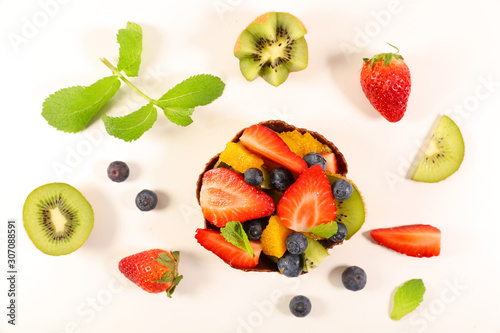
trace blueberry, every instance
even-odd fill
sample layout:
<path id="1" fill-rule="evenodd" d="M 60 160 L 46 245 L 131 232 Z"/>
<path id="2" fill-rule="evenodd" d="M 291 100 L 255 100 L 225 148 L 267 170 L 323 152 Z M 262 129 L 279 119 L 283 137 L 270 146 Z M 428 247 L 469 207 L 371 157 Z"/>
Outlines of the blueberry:
<path id="1" fill-rule="evenodd" d="M 338 200 L 346 200 L 350 198 L 353 192 L 353 188 L 352 184 L 348 181 L 343 179 L 337 179 L 332 185 L 332 189 L 334 198 Z"/>
<path id="2" fill-rule="evenodd" d="M 362 289 L 366 286 L 367 278 L 365 271 L 361 268 L 357 266 L 351 266 L 346 268 L 342 274 L 342 282 L 346 289 L 353 291 L 357 291 Z"/>
<path id="3" fill-rule="evenodd" d="M 244 179 L 246 183 L 253 186 L 257 186 L 261 184 L 264 181 L 263 172 L 257 168 L 248 168 L 244 173 Z"/>
<path id="4" fill-rule="evenodd" d="M 271 183 L 277 190 L 282 192 L 286 190 L 294 181 L 294 178 L 292 173 L 287 169 L 283 167 L 277 167 L 271 171 Z"/>
<path id="5" fill-rule="evenodd" d="M 150 190 L 145 189 L 138 193 L 135 200 L 137 207 L 142 211 L 149 211 L 155 208 L 157 204 L 158 201 L 156 193 Z"/>
<path id="6" fill-rule="evenodd" d="M 291 300 L 289 304 L 289 308 L 292 314 L 297 317 L 303 317 L 307 316 L 310 312 L 312 307 L 310 300 L 306 296 L 300 295 L 296 296 L 294 296 Z"/>
<path id="7" fill-rule="evenodd" d="M 340 242 L 344 240 L 346 238 L 347 234 L 347 229 L 344 223 L 338 222 L 337 224 L 338 228 L 337 232 L 332 236 L 328 239 L 334 242 Z"/>
<path id="8" fill-rule="evenodd" d="M 111 163 L 110 163 L 107 169 L 107 174 L 110 179 L 115 182 L 122 182 L 128 178 L 129 174 L 129 168 L 126 163 L 125 163 L 121 161 L 115 161 Z"/>
<path id="9" fill-rule="evenodd" d="M 301 256 L 289 253 L 290 252 L 286 252 L 282 257 L 278 259 L 277 264 L 278 270 L 284 275 L 288 277 L 295 277 L 299 276 L 302 272 L 303 268 L 303 261 Z"/>
<path id="10" fill-rule="evenodd" d="M 247 235 L 249 240 L 259 240 L 261 237 L 264 227 L 265 221 L 261 219 L 256 219 L 252 220 L 248 220 L 242 224 L 243 228 Z"/>
<path id="11" fill-rule="evenodd" d="M 286 247 L 288 251 L 292 254 L 302 254 L 306 249 L 308 245 L 308 241 L 305 235 L 299 232 L 292 232 L 287 236 L 286 241 Z"/>
<path id="12" fill-rule="evenodd" d="M 306 154 L 303 158 L 306 163 L 307 163 L 308 167 L 310 167 L 314 165 L 320 165 L 323 169 L 325 172 L 327 163 L 325 158 L 320 154 L 318 153 L 313 152 Z"/>

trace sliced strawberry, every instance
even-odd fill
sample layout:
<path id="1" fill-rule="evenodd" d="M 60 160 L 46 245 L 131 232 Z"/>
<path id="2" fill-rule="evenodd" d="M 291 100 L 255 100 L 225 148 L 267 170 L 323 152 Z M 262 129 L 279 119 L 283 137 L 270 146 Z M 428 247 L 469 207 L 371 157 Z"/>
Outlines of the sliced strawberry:
<path id="1" fill-rule="evenodd" d="M 225 239 L 218 230 L 206 229 L 199 229 L 196 230 L 195 237 L 200 245 L 201 245 L 206 249 L 212 252 L 222 259 L 225 262 L 234 268 L 241 269 L 247 269 L 255 267 L 258 263 L 261 250 L 260 242 L 250 241 L 252 247 L 254 252 L 254 257 L 252 257 L 245 251 L 226 241 Z"/>
<path id="2" fill-rule="evenodd" d="M 275 209 L 275 205 L 273 200 L 269 195 L 253 186 L 247 184 L 241 174 L 226 168 L 218 168 L 207 171 L 203 176 L 200 194 L 200 204 L 204 217 L 213 224 L 218 227 L 224 227 L 228 221 L 237 221 L 241 222 L 271 215 Z"/>
<path id="3" fill-rule="evenodd" d="M 328 178 L 320 165 L 314 165 L 302 173 L 296 181 L 284 193 L 277 207 L 277 213 L 283 225 L 293 230 L 301 232 L 307 232 L 312 228 L 321 224 L 331 222 L 336 219 L 336 211 L 337 209 Z"/>
<path id="4" fill-rule="evenodd" d="M 245 129 L 239 141 L 248 149 L 261 156 L 271 161 L 284 167 L 297 174 L 300 174 L 307 169 L 307 163 L 299 156 L 291 151 L 290 149 L 277 133 L 267 127 L 260 125 L 254 125 Z"/>
<path id="5" fill-rule="evenodd" d="M 326 172 L 329 174 L 337 174 L 338 172 L 337 162 L 336 157 L 334 153 L 323 153 L 321 154 L 325 159 L 327 164 L 326 167 Z"/>
<path id="6" fill-rule="evenodd" d="M 430 257 L 439 255 L 440 251 L 441 233 L 439 229 L 430 225 L 418 224 L 388 228 L 373 229 L 370 233 L 373 239 L 379 244 L 393 250 L 406 255 L 414 257 Z"/>

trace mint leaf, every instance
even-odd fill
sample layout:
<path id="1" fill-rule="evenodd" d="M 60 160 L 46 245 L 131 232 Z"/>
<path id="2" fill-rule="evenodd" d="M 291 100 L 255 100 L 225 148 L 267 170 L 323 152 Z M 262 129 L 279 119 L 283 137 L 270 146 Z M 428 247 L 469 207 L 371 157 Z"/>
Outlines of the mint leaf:
<path id="1" fill-rule="evenodd" d="M 426 290 L 422 280 L 420 279 L 413 279 L 406 282 L 401 286 L 397 290 L 394 295 L 394 302 L 390 318 L 397 321 L 409 313 L 416 309 L 423 299 L 423 296 Z"/>
<path id="2" fill-rule="evenodd" d="M 188 109 L 203 105 L 207 105 L 222 95 L 225 85 L 219 77 L 206 74 L 201 74 L 189 78 L 178 84 L 171 89 L 159 99 L 157 101 L 157 105 L 161 107 L 162 109 L 166 107 L 176 107 L 184 109 Z"/>
<path id="3" fill-rule="evenodd" d="M 308 230 L 310 232 L 318 236 L 326 238 L 330 238 L 331 237 L 337 232 L 338 228 L 337 222 L 333 221 L 332 222 L 326 223 L 321 224 L 315 227 Z"/>
<path id="4" fill-rule="evenodd" d="M 128 142 L 136 140 L 152 127 L 157 118 L 157 112 L 153 103 L 149 103 L 138 110 L 131 113 L 125 116 L 119 117 L 111 117 L 104 114 L 102 117 L 107 133 L 111 135 Z"/>
<path id="5" fill-rule="evenodd" d="M 119 61 L 117 67 L 119 71 L 124 71 L 129 76 L 138 76 L 139 69 L 141 62 L 141 56 L 143 48 L 142 43 L 142 28 L 138 25 L 128 21 L 126 29 L 119 29 L 117 36 L 117 40 L 120 46 L 119 53 Z"/>
<path id="6" fill-rule="evenodd" d="M 164 113 L 169 120 L 174 123 L 181 126 L 187 126 L 193 122 L 191 116 L 194 112 L 194 108 L 190 108 L 184 109 L 186 108 L 172 107 L 165 107 L 161 109 L 163 109 Z"/>
<path id="7" fill-rule="evenodd" d="M 248 237 L 243 228 L 241 223 L 237 221 L 230 221 L 225 226 L 220 229 L 222 235 L 226 241 L 247 252 L 251 257 L 254 257 L 254 252 L 252 247 L 248 239 Z"/>
<path id="8" fill-rule="evenodd" d="M 61 131 L 75 133 L 83 130 L 109 99 L 114 96 L 120 85 L 117 75 L 104 78 L 89 86 L 75 86 L 59 90 L 48 97 L 43 104 L 42 116 L 47 120 L 50 125 Z"/>

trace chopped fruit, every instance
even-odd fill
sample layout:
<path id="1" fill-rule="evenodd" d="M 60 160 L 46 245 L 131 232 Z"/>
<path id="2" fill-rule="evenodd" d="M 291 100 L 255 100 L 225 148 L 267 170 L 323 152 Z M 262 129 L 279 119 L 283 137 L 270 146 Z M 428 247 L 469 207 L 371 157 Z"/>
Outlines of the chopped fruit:
<path id="1" fill-rule="evenodd" d="M 258 263 L 261 251 L 261 247 L 258 242 L 250 241 L 250 243 L 254 252 L 254 257 L 252 257 L 245 251 L 226 241 L 225 239 L 218 230 L 206 229 L 197 229 L 195 236 L 199 244 L 219 257 L 225 262 L 234 268 L 241 269 L 247 269 L 255 267 Z"/>
<path id="2" fill-rule="evenodd" d="M 440 253 L 441 233 L 439 229 L 430 225 L 418 224 L 388 228 L 373 229 L 370 234 L 377 243 L 388 248 L 403 254 L 414 257 L 430 257 L 439 255 Z"/>
<path id="3" fill-rule="evenodd" d="M 307 169 L 307 164 L 301 157 L 291 151 L 283 140 L 279 136 L 278 134 L 269 128 L 261 125 L 253 125 L 244 130 L 244 131 L 240 138 L 240 142 L 248 149 L 264 158 L 284 167 L 297 174 L 300 174 Z"/>
<path id="4" fill-rule="evenodd" d="M 332 153 L 331 149 L 326 145 L 320 142 L 309 133 L 307 132 L 303 134 L 296 130 L 284 132 L 278 134 L 283 140 L 287 144 L 291 151 L 302 157 L 309 153 L 313 152 L 320 153 Z"/>
<path id="5" fill-rule="evenodd" d="M 306 236 L 303 234 L 299 232 L 293 232 L 287 236 L 286 241 L 286 247 L 288 251 L 292 254 L 302 254 L 306 249 L 308 245 L 308 241 Z"/>
<path id="6" fill-rule="evenodd" d="M 321 243 L 316 240 L 307 237 L 308 245 L 305 251 L 302 255 L 304 263 L 304 271 L 309 272 L 313 270 L 318 267 L 321 262 L 329 256 L 328 251 L 321 244 Z"/>
<path id="7" fill-rule="evenodd" d="M 314 152 L 304 155 L 303 159 L 307 162 L 308 167 L 310 167 L 317 164 L 321 166 L 324 171 L 326 171 L 326 168 L 327 164 L 326 160 L 321 154 Z"/>
<path id="8" fill-rule="evenodd" d="M 136 204 L 137 207 L 142 211 L 148 211 L 152 210 L 157 206 L 158 200 L 156 193 L 150 190 L 145 189 L 138 193 L 135 200 Z"/>
<path id="9" fill-rule="evenodd" d="M 361 268 L 357 266 L 350 266 L 343 271 L 342 276 L 342 282 L 345 288 L 352 291 L 358 291 L 364 288 L 366 284 L 367 280 L 366 272 Z"/>
<path id="10" fill-rule="evenodd" d="M 337 179 L 332 185 L 332 192 L 335 199 L 344 201 L 345 200 L 349 199 L 352 195 L 353 191 L 353 187 L 351 183 L 348 181 L 344 179 Z"/>
<path id="11" fill-rule="evenodd" d="M 283 167 L 276 167 L 278 168 L 274 168 L 271 172 L 270 179 L 271 184 L 273 185 L 275 189 L 281 192 L 284 192 L 294 181 L 294 177 L 292 173 L 290 171 Z"/>
<path id="12" fill-rule="evenodd" d="M 263 183 L 264 179 L 264 175 L 262 171 L 260 169 L 256 168 L 248 168 L 244 173 L 244 179 L 246 183 L 252 186 L 257 186 Z"/>
<path id="13" fill-rule="evenodd" d="M 393 123 L 401 120 L 405 113 L 411 89 L 411 77 L 409 69 L 404 61 L 402 56 L 396 53 L 383 53 L 375 55 L 372 59 L 365 58 L 360 77 L 361 86 L 364 93 L 371 104 L 384 118 Z"/>
<path id="14" fill-rule="evenodd" d="M 243 145 L 239 143 L 230 142 L 226 144 L 226 149 L 221 153 L 219 157 L 219 161 L 223 162 L 230 166 L 235 170 L 243 174 L 247 169 L 252 168 L 260 168 L 264 163 L 261 157 L 247 150 Z"/>
<path id="15" fill-rule="evenodd" d="M 335 200 L 332 193 L 329 181 L 324 171 L 318 164 L 311 167 L 299 176 L 296 182 L 289 187 L 282 196 L 277 208 L 277 212 L 283 225 L 295 231 L 303 232 L 307 232 L 311 229 L 321 224 L 335 221 L 336 217 L 336 209 Z"/>
<path id="16" fill-rule="evenodd" d="M 321 155 L 325 158 L 326 162 L 326 170 L 327 174 L 334 174 L 338 173 L 338 169 L 337 164 L 336 157 L 334 153 L 322 153 Z"/>
<path id="17" fill-rule="evenodd" d="M 301 255 L 291 254 L 290 252 L 286 252 L 282 257 L 278 259 L 277 263 L 278 271 L 284 275 L 288 277 L 297 277 L 302 273 L 303 269 L 303 260 Z"/>
<path id="18" fill-rule="evenodd" d="M 167 251 L 159 249 L 153 249 L 137 253 L 122 259 L 119 263 L 119 271 L 123 274 L 131 281 L 149 293 L 155 293 L 166 292 L 170 298 L 183 276 L 178 274 L 179 252 L 175 251 L 171 253 Z"/>
<path id="19" fill-rule="evenodd" d="M 284 226 L 281 222 L 278 216 L 274 215 L 269 219 L 269 222 L 267 226 L 264 230 L 261 237 L 262 251 L 267 255 L 279 258 L 283 256 L 287 249 L 286 246 L 286 238 L 292 231 Z"/>
<path id="20" fill-rule="evenodd" d="M 298 295 L 293 297 L 289 304 L 289 308 L 292 314 L 297 317 L 301 318 L 307 316 L 310 312 L 312 308 L 312 306 L 311 301 L 307 297 L 302 295 Z"/>
<path id="21" fill-rule="evenodd" d="M 207 171 L 203 176 L 200 194 L 200 203 L 204 217 L 210 222 L 218 227 L 223 227 L 228 221 L 237 221 L 242 222 L 271 215 L 275 209 L 275 205 L 273 199 L 266 193 L 246 183 L 242 175 L 232 170 L 224 168 L 218 168 Z"/>

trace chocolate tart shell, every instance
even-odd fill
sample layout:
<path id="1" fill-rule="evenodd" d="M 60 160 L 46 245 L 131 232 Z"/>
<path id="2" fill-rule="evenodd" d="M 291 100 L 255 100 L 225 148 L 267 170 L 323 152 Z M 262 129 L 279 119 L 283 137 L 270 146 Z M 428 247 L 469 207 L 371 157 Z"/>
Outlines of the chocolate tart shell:
<path id="1" fill-rule="evenodd" d="M 296 127 L 280 120 L 270 120 L 258 123 L 258 125 L 266 126 L 267 127 L 278 133 L 296 130 L 303 134 L 307 132 L 311 134 L 316 139 L 321 143 L 327 145 L 335 155 L 337 161 L 338 173 L 339 174 L 345 177 L 348 171 L 348 165 L 343 155 L 336 146 L 322 135 L 316 132 L 310 131 L 306 129 Z M 261 255 L 257 266 L 253 268 L 243 270 L 246 271 L 271 272 L 278 272 L 275 262 L 271 260 L 268 256 Z M 196 197 L 199 204 L 200 202 L 200 195 L 203 175 L 209 170 L 213 169 L 219 158 L 220 153 L 211 158 L 198 178 L 196 186 Z M 340 245 L 342 243 L 333 243 L 326 240 L 320 242 L 328 249 L 336 245 Z M 238 142 L 246 127 L 239 132 L 235 136 L 231 141 L 234 142 Z M 205 220 L 205 228 L 212 229 L 219 229 L 207 220 Z"/>

